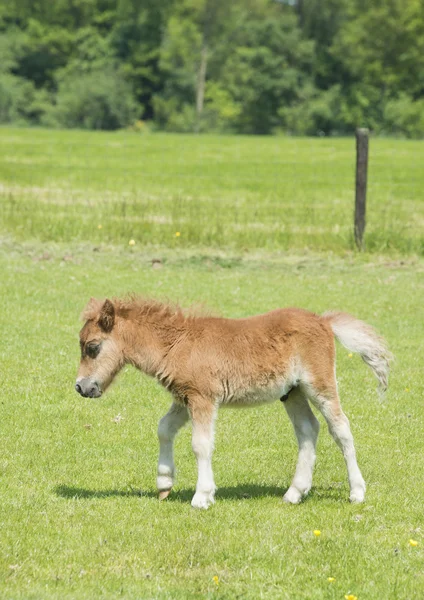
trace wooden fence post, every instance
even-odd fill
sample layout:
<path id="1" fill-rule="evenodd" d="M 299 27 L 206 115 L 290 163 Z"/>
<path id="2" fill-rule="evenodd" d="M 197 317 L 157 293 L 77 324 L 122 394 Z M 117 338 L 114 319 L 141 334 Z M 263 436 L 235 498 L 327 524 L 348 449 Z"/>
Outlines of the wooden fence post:
<path id="1" fill-rule="evenodd" d="M 354 233 L 356 245 L 359 250 L 364 250 L 364 243 L 363 238 L 366 222 L 366 202 L 367 180 L 368 156 L 368 150 L 369 130 L 365 128 L 358 128 L 356 131 L 356 184 L 355 205 L 354 228 Z"/>

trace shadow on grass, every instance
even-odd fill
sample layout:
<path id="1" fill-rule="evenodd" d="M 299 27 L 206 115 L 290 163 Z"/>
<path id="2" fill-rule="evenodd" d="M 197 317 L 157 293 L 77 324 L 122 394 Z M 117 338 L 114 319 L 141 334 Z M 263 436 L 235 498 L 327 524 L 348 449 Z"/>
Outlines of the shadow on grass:
<path id="1" fill-rule="evenodd" d="M 54 493 L 58 496 L 69 499 L 94 499 L 116 497 L 157 497 L 157 492 L 145 492 L 139 489 L 131 488 L 121 490 L 117 489 L 94 490 L 90 489 L 73 486 L 63 485 L 59 485 L 53 488 Z"/>
<path id="2" fill-rule="evenodd" d="M 98 499 L 116 497 L 131 498 L 136 497 L 143 498 L 157 498 L 159 493 L 155 490 L 146 490 L 135 489 L 131 487 L 127 489 L 111 489 L 97 490 L 65 485 L 58 485 L 53 490 L 56 495 L 69 499 Z M 241 484 L 237 486 L 221 487 L 217 489 L 216 498 L 219 501 L 223 501 L 245 500 L 268 497 L 278 497 L 282 498 L 287 489 L 283 487 L 249 484 Z M 310 499 L 319 500 L 327 500 L 339 502 L 344 500 L 345 493 L 338 485 L 337 486 L 315 487 L 314 486 L 304 501 Z M 179 489 L 173 490 L 167 500 L 172 502 L 189 503 L 194 495 L 195 490 L 194 487 L 189 489 Z"/>
<path id="3" fill-rule="evenodd" d="M 157 498 L 158 494 L 156 490 L 143 490 L 131 488 L 125 489 L 111 489 L 97 490 L 65 485 L 58 485 L 53 490 L 56 495 L 69 499 L 94 499 L 114 497 L 138 497 Z M 246 484 L 240 484 L 239 486 L 223 487 L 218 488 L 216 495 L 216 499 L 233 500 L 237 500 L 264 497 L 269 497 L 282 496 L 286 490 L 274 486 L 270 486 Z M 195 491 L 194 487 L 189 489 L 179 489 L 173 490 L 169 497 L 168 501 L 185 502 L 190 501 Z"/>
<path id="4" fill-rule="evenodd" d="M 236 486 L 218 487 L 216 494 L 217 501 L 223 501 L 246 500 L 258 498 L 282 496 L 286 490 L 275 486 L 271 486 L 250 484 L 240 484 Z M 169 495 L 169 500 L 179 502 L 190 502 L 194 494 L 195 490 L 193 485 L 193 488 L 187 489 L 177 489 Z"/>
<path id="5" fill-rule="evenodd" d="M 238 486 L 218 487 L 216 494 L 216 501 L 235 501 L 262 498 L 278 498 L 282 499 L 288 488 L 286 485 L 282 487 L 250 484 L 239 484 Z M 303 499 L 302 503 L 312 499 L 320 501 L 323 500 L 334 502 L 344 501 L 346 498 L 345 490 L 341 490 L 339 486 L 321 486 L 317 487 L 313 487 L 307 496 Z M 194 487 L 191 489 L 177 489 L 170 494 L 168 501 L 183 502 L 190 502 L 195 492 Z M 156 496 L 156 494 L 149 493 L 148 496 Z"/>

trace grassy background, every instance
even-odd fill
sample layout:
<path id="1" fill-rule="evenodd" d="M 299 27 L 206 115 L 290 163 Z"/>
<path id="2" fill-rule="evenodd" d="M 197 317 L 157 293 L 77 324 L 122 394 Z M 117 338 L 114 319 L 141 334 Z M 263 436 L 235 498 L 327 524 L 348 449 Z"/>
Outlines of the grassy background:
<path id="1" fill-rule="evenodd" d="M 424 263 L 418 259 L 404 261 L 317 255 L 284 257 L 261 253 L 244 258 L 232 254 L 176 252 L 171 250 L 142 251 L 84 244 L 46 244 L 5 241 L 0 245 L 2 346 L 0 490 L 0 597 L 17 599 L 46 598 L 284 598 L 342 599 L 350 592 L 360 600 L 380 598 L 405 599 L 421 597 L 424 586 L 424 548 L 422 494 L 424 488 L 423 457 L 424 388 L 422 373 L 424 326 L 421 315 L 424 286 Z M 297 507 L 284 505 L 281 498 L 293 475 L 297 453 L 294 435 L 281 403 L 249 410 L 219 412 L 214 467 L 218 490 L 216 504 L 206 512 L 194 511 L 189 504 L 197 478 L 190 443 L 190 427 L 183 430 L 176 442 L 176 459 L 179 475 L 177 488 L 167 503 L 156 500 L 157 421 L 169 407 L 169 396 L 153 382 L 128 367 L 101 401 L 84 401 L 72 390 L 79 360 L 78 315 L 90 295 L 116 295 L 132 291 L 178 300 L 185 306 L 199 301 L 226 315 L 238 317 L 286 305 L 298 305 L 318 311 L 334 308 L 346 309 L 374 324 L 386 337 L 397 358 L 386 400 L 380 403 L 372 375 L 359 358 L 338 347 L 338 377 L 342 402 L 351 422 L 361 468 L 369 488 L 365 505 L 349 505 L 346 470 L 340 453 L 323 425 L 320 436 L 314 486 L 308 499 Z M 322 531 L 319 539 L 312 534 L 315 528 Z M 420 545 L 410 546 L 411 537 Z"/>
<path id="2" fill-rule="evenodd" d="M 276 137 L 206 136 L 159 134 L 141 136 L 128 132 L 107 133 L 69 131 L 25 130 L 2 128 L 0 132 L 0 174 L 1 230 L 23 240 L 30 238 L 59 241 L 88 240 L 98 243 L 126 243 L 133 238 L 137 244 L 161 244 L 170 247 L 192 247 L 198 245 L 239 249 L 265 248 L 270 250 L 310 248 L 340 252 L 353 247 L 353 223 L 355 144 L 353 139 L 304 139 Z M 424 143 L 417 141 L 371 139 L 370 154 L 366 245 L 369 251 L 393 251 L 424 254 Z"/>
<path id="3" fill-rule="evenodd" d="M 382 598 L 407 600 L 421 597 L 424 584 L 422 491 L 424 487 L 423 459 L 424 385 L 422 380 L 424 263 L 423 224 L 424 145 L 419 142 L 371 140 L 367 241 L 368 254 L 352 255 L 354 140 L 151 135 L 0 129 L 0 322 L 1 405 L 0 504 L 0 597 L 18 599 L 61 598 L 283 598 L 339 599 L 350 593 L 360 600 Z M 189 506 L 197 477 L 188 426 L 175 443 L 179 481 L 171 498 L 163 504 L 156 500 L 157 422 L 169 407 L 169 396 L 151 380 L 128 368 L 101 401 L 82 400 L 73 389 L 79 358 L 78 317 L 89 296 L 120 295 L 130 291 L 176 300 L 185 306 L 201 302 L 220 314 L 239 317 L 293 304 L 319 312 L 332 308 L 346 310 L 374 324 L 387 338 L 396 358 L 386 401 L 379 401 L 374 379 L 360 359 L 338 348 L 338 377 L 343 406 L 350 419 L 368 494 L 365 505 L 349 505 L 346 471 L 341 454 L 323 426 L 320 437 L 314 486 L 307 500 L 298 507 L 287 506 L 280 500 L 293 477 L 297 452 L 294 434 L 281 403 L 249 410 L 219 413 L 214 468 L 218 490 L 216 503 L 208 512 L 197 512 Z"/>

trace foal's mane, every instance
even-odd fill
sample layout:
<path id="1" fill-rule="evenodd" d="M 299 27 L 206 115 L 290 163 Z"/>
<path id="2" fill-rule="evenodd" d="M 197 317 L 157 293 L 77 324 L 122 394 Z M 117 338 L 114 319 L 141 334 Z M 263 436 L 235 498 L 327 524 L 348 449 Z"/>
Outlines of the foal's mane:
<path id="1" fill-rule="evenodd" d="M 164 302 L 154 299 L 132 294 L 122 299 L 114 298 L 112 302 L 118 315 L 125 317 L 131 316 L 131 318 L 138 319 L 147 319 L 151 318 L 154 320 L 157 318 L 163 319 L 178 318 L 186 318 L 184 312 L 178 304 L 170 302 Z"/>
<path id="2" fill-rule="evenodd" d="M 183 309 L 176 303 L 167 301 L 165 302 L 150 298 L 134 294 L 130 294 L 123 298 L 113 298 L 112 303 L 117 314 L 124 318 L 131 318 L 135 320 L 167 320 L 184 322 L 203 317 L 211 315 L 202 307 L 197 306 L 191 307 L 187 310 Z M 96 319 L 99 314 L 104 301 L 92 298 L 85 308 L 81 316 L 84 321 Z"/>

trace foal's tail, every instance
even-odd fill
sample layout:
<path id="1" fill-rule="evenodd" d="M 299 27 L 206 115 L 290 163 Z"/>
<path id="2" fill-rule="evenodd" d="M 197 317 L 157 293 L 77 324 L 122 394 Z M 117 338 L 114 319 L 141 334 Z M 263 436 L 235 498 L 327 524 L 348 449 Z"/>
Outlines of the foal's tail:
<path id="1" fill-rule="evenodd" d="M 389 363 L 392 358 L 391 354 L 387 347 L 385 340 L 368 324 L 355 318 L 347 313 L 339 312 L 327 312 L 322 316 L 330 325 L 335 336 L 340 342 L 344 346 L 349 350 L 360 354 L 365 363 L 369 365 L 378 380 L 381 391 L 385 391 L 388 386 Z"/>

